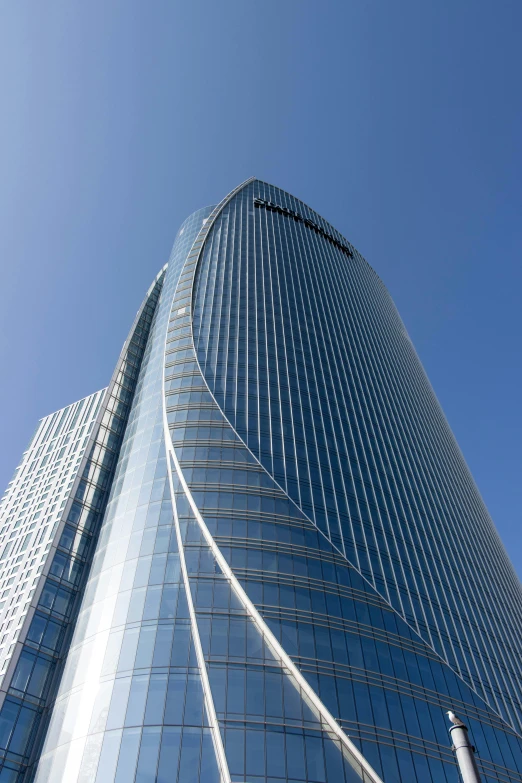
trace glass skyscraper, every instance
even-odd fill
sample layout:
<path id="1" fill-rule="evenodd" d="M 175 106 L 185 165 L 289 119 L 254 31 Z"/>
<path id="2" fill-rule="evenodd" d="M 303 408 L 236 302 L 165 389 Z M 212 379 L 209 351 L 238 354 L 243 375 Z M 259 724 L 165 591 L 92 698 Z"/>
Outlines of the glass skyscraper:
<path id="1" fill-rule="evenodd" d="M 316 783 L 458 783 L 445 712 L 452 709 L 469 727 L 483 781 L 522 782 L 522 590 L 397 312 L 381 280 L 351 244 L 319 215 L 284 191 L 252 178 L 215 206 L 193 213 L 180 228 L 168 264 L 150 286 L 107 388 L 41 421 L 0 506 L 0 783 Z"/>

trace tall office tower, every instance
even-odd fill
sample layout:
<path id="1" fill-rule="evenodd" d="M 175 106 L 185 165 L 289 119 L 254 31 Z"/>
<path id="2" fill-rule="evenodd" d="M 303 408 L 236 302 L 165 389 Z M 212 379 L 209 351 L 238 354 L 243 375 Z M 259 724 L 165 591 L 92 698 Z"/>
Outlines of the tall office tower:
<path id="1" fill-rule="evenodd" d="M 451 709 L 469 725 L 483 781 L 522 782 L 521 695 L 521 588 L 383 282 L 349 242 L 309 207 L 283 191 L 252 178 L 217 205 L 192 214 L 179 230 L 168 265 L 155 280 L 137 317 L 93 425 L 60 514 L 50 518 L 41 574 L 27 581 L 28 595 L 2 684 L 0 716 L 1 783 L 18 781 L 100 783 L 350 783 L 458 783 L 445 711 Z M 9 504 L 24 483 L 22 475 L 10 488 Z"/>

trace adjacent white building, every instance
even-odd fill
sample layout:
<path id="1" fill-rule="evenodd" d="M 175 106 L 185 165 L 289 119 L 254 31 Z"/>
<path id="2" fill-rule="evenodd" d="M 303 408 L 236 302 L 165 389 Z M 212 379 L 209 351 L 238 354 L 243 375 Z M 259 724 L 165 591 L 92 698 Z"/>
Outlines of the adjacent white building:
<path id="1" fill-rule="evenodd" d="M 102 389 L 40 420 L 31 441 L 0 502 L 0 678 L 4 675 L 41 573 L 78 474 L 90 435 L 106 390 Z"/>

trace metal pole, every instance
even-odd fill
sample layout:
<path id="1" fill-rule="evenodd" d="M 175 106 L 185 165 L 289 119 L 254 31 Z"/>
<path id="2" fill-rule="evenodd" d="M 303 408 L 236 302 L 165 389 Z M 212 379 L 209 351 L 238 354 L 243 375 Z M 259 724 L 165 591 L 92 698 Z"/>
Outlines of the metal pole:
<path id="1" fill-rule="evenodd" d="M 474 755 L 475 749 L 469 740 L 467 727 L 451 712 L 450 719 L 454 724 L 449 730 L 453 743 L 452 750 L 455 751 L 463 783 L 480 783 L 480 777 Z"/>

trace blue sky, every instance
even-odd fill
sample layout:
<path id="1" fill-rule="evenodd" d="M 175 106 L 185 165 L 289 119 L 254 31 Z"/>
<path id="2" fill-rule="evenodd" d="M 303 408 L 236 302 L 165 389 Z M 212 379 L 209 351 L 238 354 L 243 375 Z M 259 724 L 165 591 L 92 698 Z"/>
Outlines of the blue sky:
<path id="1" fill-rule="evenodd" d="M 254 0 L 153 0 L 53 0 L 47 3 L 0 1 L 0 320 L 0 349 L 3 381 L 0 387 L 0 485 L 5 486 L 39 418 L 105 385 L 145 290 L 167 257 L 179 223 L 196 208 L 215 202 L 252 174 L 286 188 L 322 214 L 352 241 L 380 274 L 392 294 L 514 564 L 522 575 L 520 536 L 522 415 L 520 405 L 522 312 L 521 138 L 522 6 L 518 0 L 439 0 L 435 3 L 372 1 Z"/>

